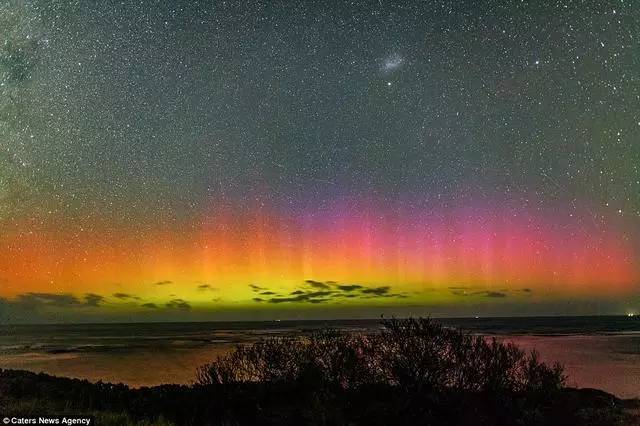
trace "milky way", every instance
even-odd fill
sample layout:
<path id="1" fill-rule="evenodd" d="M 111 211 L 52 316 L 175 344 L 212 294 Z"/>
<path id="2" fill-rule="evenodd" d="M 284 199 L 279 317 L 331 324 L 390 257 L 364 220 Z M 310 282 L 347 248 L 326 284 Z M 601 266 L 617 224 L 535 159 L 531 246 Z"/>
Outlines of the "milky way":
<path id="1" fill-rule="evenodd" d="M 373 316 L 386 312 L 456 315 L 531 313 L 625 313 L 640 309 L 640 69 L 637 58 L 639 9 L 631 2 L 407 2 L 354 2 L 342 5 L 323 2 L 71 2 L 35 0 L 0 4 L 0 272 L 0 306 L 10 319 L 183 318 L 309 316 Z M 347 294 L 337 286 L 362 286 Z M 310 288 L 309 279 L 328 288 Z"/>

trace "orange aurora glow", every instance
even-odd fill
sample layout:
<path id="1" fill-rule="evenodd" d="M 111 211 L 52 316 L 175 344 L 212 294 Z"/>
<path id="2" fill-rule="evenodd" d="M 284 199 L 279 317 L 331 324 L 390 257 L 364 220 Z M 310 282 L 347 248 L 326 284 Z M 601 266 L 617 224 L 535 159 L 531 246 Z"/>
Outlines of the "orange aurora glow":
<path id="1" fill-rule="evenodd" d="M 182 296 L 197 300 L 204 296 L 193 289 L 197 283 L 211 283 L 227 301 L 250 302 L 252 294 L 247 286 L 252 283 L 289 289 L 308 279 L 375 285 L 392 285 L 419 298 L 427 290 L 463 285 L 486 289 L 532 289 L 550 295 L 623 295 L 634 291 L 639 274 L 633 262 L 635 248 L 613 226 L 606 228 L 568 221 L 562 223 L 527 214 L 490 214 L 485 211 L 458 210 L 445 215 L 432 212 L 419 215 L 369 209 L 357 211 L 335 207 L 329 211 L 295 216 L 259 211 L 249 214 L 223 209 L 192 224 L 129 233 L 104 225 L 84 229 L 18 226 L 0 237 L 5 254 L 0 258 L 0 276 L 5 282 L 0 295 L 10 297 L 26 292 L 101 293 L 124 291 L 161 300 L 170 298 L 168 291 L 153 283 L 170 281 Z"/>

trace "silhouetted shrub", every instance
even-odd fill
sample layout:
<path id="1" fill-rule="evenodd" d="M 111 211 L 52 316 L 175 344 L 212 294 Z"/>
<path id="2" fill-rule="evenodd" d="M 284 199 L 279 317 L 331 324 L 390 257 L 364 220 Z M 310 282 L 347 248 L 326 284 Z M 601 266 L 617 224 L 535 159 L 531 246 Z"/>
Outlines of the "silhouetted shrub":
<path id="1" fill-rule="evenodd" d="M 239 347 L 236 351 L 200 368 L 195 385 L 162 385 L 149 388 L 131 389 L 126 386 L 55 377 L 22 371 L 0 370 L 0 414 L 31 415 L 41 412 L 94 414 L 98 424 L 181 425 L 206 426 L 253 425 L 286 426 L 303 425 L 479 425 L 484 426 L 539 425 L 562 426 L 580 424 L 595 426 L 637 424 L 638 417 L 629 411 L 627 403 L 601 391 L 585 389 L 565 389 L 561 366 L 550 367 L 539 361 L 536 352 L 528 354 L 514 346 L 444 327 L 430 319 L 386 320 L 379 331 L 370 333 L 343 333 L 327 330 L 298 338 L 291 337 L 267 339 L 252 345 Z M 630 408 L 637 411 L 637 403 Z"/>
<path id="2" fill-rule="evenodd" d="M 197 380 L 199 384 L 208 385 L 238 384 L 247 382 L 304 384 L 315 389 L 328 388 L 353 389 L 366 385 L 390 385 L 407 392 L 443 392 L 447 391 L 490 392 L 494 394 L 510 394 L 526 392 L 550 392 L 559 390 L 564 386 L 565 378 L 560 365 L 548 366 L 540 361 L 537 352 L 527 354 L 516 346 L 468 334 L 456 329 L 447 328 L 430 319 L 383 320 L 381 330 L 376 333 L 347 334 L 329 330 L 314 333 L 304 337 L 282 337 L 266 339 L 248 346 L 239 346 L 234 352 L 198 369 Z"/>

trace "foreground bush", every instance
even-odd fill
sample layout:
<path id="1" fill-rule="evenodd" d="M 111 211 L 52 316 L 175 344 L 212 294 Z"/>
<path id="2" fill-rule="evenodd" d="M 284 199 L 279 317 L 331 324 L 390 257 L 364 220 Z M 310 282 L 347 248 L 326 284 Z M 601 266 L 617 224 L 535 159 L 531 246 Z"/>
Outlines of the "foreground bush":
<path id="1" fill-rule="evenodd" d="M 564 377 L 558 365 L 551 367 L 539 361 L 536 353 L 526 354 L 514 346 L 448 329 L 428 319 L 385 320 L 379 333 L 349 334 L 326 330 L 305 337 L 268 339 L 249 346 L 241 346 L 234 352 L 200 368 L 198 372 L 198 383 L 191 385 L 166 385 L 131 390 L 128 386 L 49 376 L 22 371 L 0 370 L 0 414 L 32 415 L 38 412 L 63 413 L 86 413 L 95 415 L 97 424 L 232 426 L 239 425 L 497 425 L 640 425 L 638 414 L 640 403 L 622 400 L 598 390 L 564 388 Z"/>
<path id="2" fill-rule="evenodd" d="M 266 384 L 257 382 L 206 386 L 166 385 L 149 388 L 131 389 L 126 386 L 103 383 L 90 383 L 84 380 L 62 378 L 22 371 L 0 370 L 0 412 L 4 416 L 32 416 L 44 413 L 88 414 L 95 416 L 97 425 L 134 425 L 138 426 L 183 425 L 203 426 L 260 425 L 417 425 L 567 425 L 640 425 L 640 401 L 622 401 L 604 392 L 591 389 L 562 389 L 551 398 L 541 399 L 531 395 L 496 398 L 490 394 L 458 392 L 447 392 L 434 400 L 431 393 L 406 392 L 390 385 L 361 386 L 356 389 L 315 389 L 304 384 L 278 383 Z"/>
<path id="3" fill-rule="evenodd" d="M 268 384 L 297 383 L 317 389 L 356 389 L 363 386 L 386 385 L 408 392 L 430 393 L 457 392 L 489 392 L 493 394 L 544 393 L 549 394 L 564 387 L 565 378 L 560 365 L 548 366 L 540 361 L 536 352 L 527 354 L 514 345 L 486 339 L 446 327 L 430 319 L 383 320 L 381 332 L 365 334 L 347 334 L 329 330 L 314 333 L 305 337 L 286 337 L 266 339 L 248 346 L 239 346 L 234 352 L 200 368 L 197 375 L 198 383 L 204 385 L 218 385 L 256 382 Z"/>

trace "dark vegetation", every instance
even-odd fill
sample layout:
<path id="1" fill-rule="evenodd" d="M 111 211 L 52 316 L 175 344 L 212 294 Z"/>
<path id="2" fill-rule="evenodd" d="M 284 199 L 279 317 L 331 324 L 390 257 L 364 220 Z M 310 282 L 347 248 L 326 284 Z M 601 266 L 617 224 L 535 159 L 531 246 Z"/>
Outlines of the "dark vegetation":
<path id="1" fill-rule="evenodd" d="M 412 424 L 480 425 L 584 425 L 637 424 L 625 404 L 629 404 L 601 391 L 568 389 L 564 387 L 565 378 L 559 365 L 549 366 L 539 361 L 536 353 L 527 354 L 516 347 L 446 328 L 428 319 L 385 320 L 380 333 L 348 334 L 326 330 L 303 337 L 272 338 L 247 346 L 240 346 L 234 352 L 198 369 L 197 383 L 191 386 L 167 385 L 150 388 L 130 389 L 126 386 L 59 378 L 18 371 L 0 371 L 0 414 L 72 413 L 95 413 L 99 424 L 272 425 L 393 425 Z"/>

